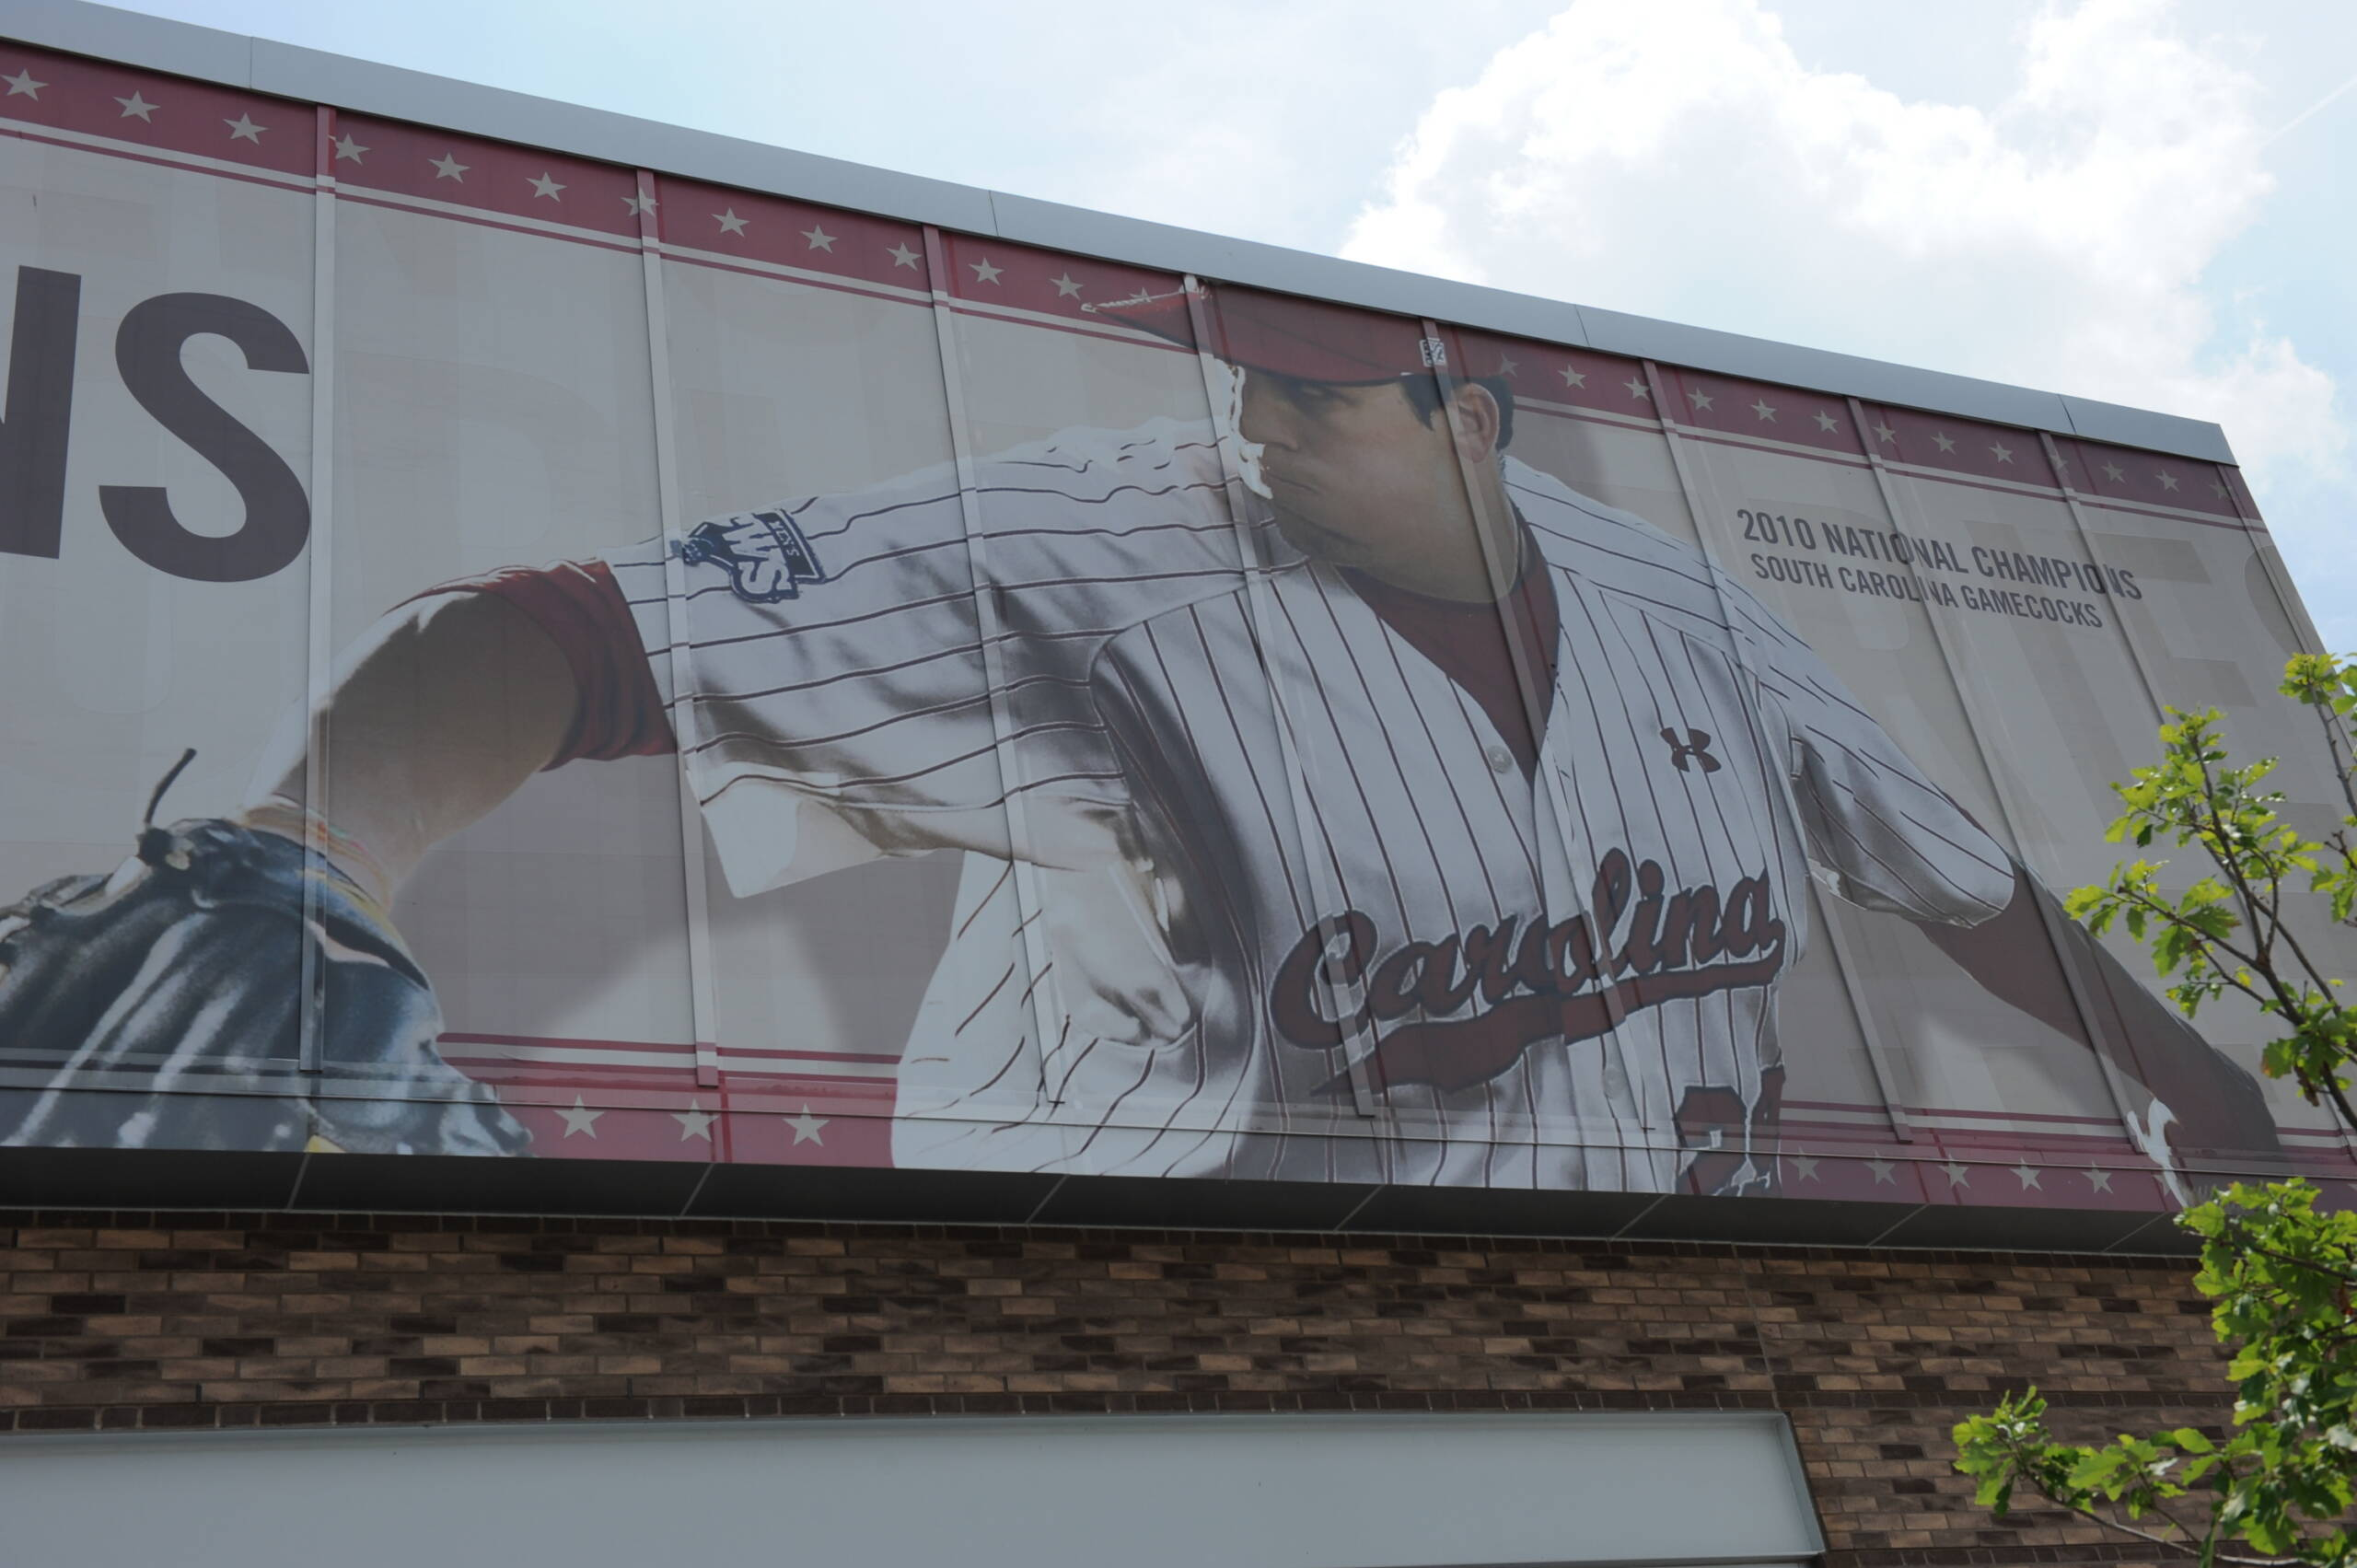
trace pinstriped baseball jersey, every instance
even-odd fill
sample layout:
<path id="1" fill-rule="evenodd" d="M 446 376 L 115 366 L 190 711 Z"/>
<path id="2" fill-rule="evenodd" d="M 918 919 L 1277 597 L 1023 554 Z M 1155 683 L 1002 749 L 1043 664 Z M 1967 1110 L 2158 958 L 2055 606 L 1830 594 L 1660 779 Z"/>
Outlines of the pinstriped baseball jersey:
<path id="1" fill-rule="evenodd" d="M 1234 517 L 1211 431 L 1165 421 L 1130 433 L 1079 431 L 977 465 L 968 492 L 947 468 L 860 494 L 797 499 L 614 556 L 730 881 L 741 894 L 877 854 L 970 851 L 948 945 L 902 1059 L 895 1158 L 911 1166 L 1113 1173 L 1666 1191 L 1692 1158 L 1694 1097 L 1724 1104 L 1719 1137 L 1740 1156 L 1764 1070 L 1776 1066 L 1775 990 L 1807 941 L 1809 867 L 1856 904 L 1964 924 L 2002 910 L 2014 886 L 2009 858 L 1917 770 L 1797 637 L 1689 547 L 1507 459 L 1504 483 L 1558 603 L 1560 632 L 1535 774 L 1518 765 L 1484 709 L 1357 597 L 1346 574 L 1288 545 L 1267 517 Z"/>

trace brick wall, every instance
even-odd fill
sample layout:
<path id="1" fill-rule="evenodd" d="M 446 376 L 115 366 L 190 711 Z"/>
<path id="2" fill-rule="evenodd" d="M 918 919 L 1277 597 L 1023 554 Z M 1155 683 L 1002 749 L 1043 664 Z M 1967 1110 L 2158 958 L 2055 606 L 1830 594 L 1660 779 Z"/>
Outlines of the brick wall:
<path id="1" fill-rule="evenodd" d="M 2092 1529 L 2046 1513 L 1992 1524 L 1948 1465 L 1947 1428 L 2005 1387 L 2034 1379 L 2069 1435 L 2227 1419 L 2223 1364 L 2183 1263 L 2145 1260 L 1456 1238 L 1354 1237 L 573 1219 L 0 1213 L 0 1428 L 20 1432 L 331 1423 L 1069 1411 L 1782 1408 L 1793 1420 L 1832 1555 L 1839 1567 L 2139 1561 Z"/>

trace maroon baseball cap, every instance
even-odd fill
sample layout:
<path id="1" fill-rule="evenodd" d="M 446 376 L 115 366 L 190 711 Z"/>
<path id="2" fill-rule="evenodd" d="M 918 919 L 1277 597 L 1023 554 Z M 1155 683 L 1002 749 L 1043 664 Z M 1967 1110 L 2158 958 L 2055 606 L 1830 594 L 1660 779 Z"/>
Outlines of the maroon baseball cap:
<path id="1" fill-rule="evenodd" d="M 1300 297 L 1225 287 L 1202 295 L 1212 342 L 1205 345 L 1218 357 L 1239 366 L 1302 379 L 1345 383 L 1371 383 L 1431 373 L 1440 357 L 1439 344 L 1425 336 L 1422 322 Z M 1194 343 L 1187 290 L 1086 306 L 1089 313 L 1190 345 Z"/>

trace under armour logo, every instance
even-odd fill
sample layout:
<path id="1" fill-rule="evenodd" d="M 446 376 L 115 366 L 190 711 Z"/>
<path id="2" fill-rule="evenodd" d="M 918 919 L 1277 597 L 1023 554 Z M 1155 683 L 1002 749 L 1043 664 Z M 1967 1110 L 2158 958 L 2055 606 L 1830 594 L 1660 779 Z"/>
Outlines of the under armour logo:
<path id="1" fill-rule="evenodd" d="M 1713 738 L 1711 735 L 1697 728 L 1687 728 L 1683 741 L 1674 727 L 1665 727 L 1660 732 L 1661 738 L 1670 746 L 1672 762 L 1681 772 L 1689 771 L 1689 759 L 1698 761 L 1705 774 L 1718 772 L 1724 764 L 1708 750 Z"/>

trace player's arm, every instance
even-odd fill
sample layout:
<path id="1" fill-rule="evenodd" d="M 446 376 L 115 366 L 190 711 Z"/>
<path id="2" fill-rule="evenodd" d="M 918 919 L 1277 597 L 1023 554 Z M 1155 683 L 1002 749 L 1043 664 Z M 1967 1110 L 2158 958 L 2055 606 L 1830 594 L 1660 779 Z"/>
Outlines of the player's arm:
<path id="1" fill-rule="evenodd" d="M 0 1116 L 0 1142 L 415 1152 L 471 1155 L 520 1152 L 529 1137 L 482 1086 L 453 1071 L 437 1052 L 440 1017 L 430 983 L 389 919 L 392 891 L 435 843 L 468 826 L 554 760 L 669 747 L 658 698 L 638 703 L 636 732 L 610 721 L 633 705 L 610 702 L 607 724 L 583 726 L 583 668 L 597 669 L 598 591 L 628 646 L 601 656 L 615 670 L 645 672 L 625 605 L 595 566 L 501 575 L 398 606 L 343 656 L 325 703 L 290 719 L 266 754 L 247 806 L 228 818 L 146 823 L 129 859 L 110 874 L 62 878 L 0 910 L 0 1035 L 64 1063 L 50 1088 Z M 329 1097 L 287 1092 L 285 1067 L 308 1045 L 330 1071 L 365 1078 L 377 1093 Z M 89 1075 L 122 1071 L 152 1074 L 150 1093 L 95 1092 L 81 1087 Z M 293 998 L 304 985 L 325 1000 L 315 1039 Z M 247 1086 L 235 1096 L 181 1093 L 191 1076 Z"/>
<path id="2" fill-rule="evenodd" d="M 0 1037 L 63 1063 L 51 1086 L 0 1115 L 0 1141 L 35 1144 L 189 1146 L 482 1155 L 521 1152 L 529 1136 L 487 1091 L 440 1059 L 440 1015 L 430 984 L 386 914 L 392 890 L 433 844 L 478 819 L 555 755 L 573 727 L 575 679 L 557 642 L 514 605 L 484 591 L 436 595 L 399 608 L 348 654 L 319 711 L 293 717 L 264 765 L 254 800 L 231 818 L 145 823 L 130 857 L 110 874 L 62 878 L 0 910 Z M 375 1093 L 318 1097 L 290 1078 L 288 1068 L 308 1049 L 329 1071 L 366 1080 Z M 138 1074 L 151 1083 L 146 1093 L 92 1091 L 92 1079 Z M 192 1083 L 240 1085 L 238 1094 L 187 1093 Z M 296 1000 L 306 993 L 324 1000 L 315 1015 Z"/>
<path id="3" fill-rule="evenodd" d="M 2112 953 L 2062 911 L 2060 901 L 2031 873 L 2016 865 L 2014 899 L 1996 915 L 1969 926 L 1923 919 L 1916 923 L 1945 954 L 1992 995 L 2071 1039 L 2087 1039 L 2116 1069 L 2151 1092 L 2176 1121 L 2168 1140 L 2177 1149 L 2278 1154 L 2281 1146 L 2272 1116 L 2254 1079 L 2205 1041 L 2189 1022 L 2138 981 Z M 2062 969 L 2067 964 L 2092 1016 L 2084 1016 Z"/>
<path id="4" fill-rule="evenodd" d="M 384 902 L 433 847 L 487 814 L 553 759 L 574 723 L 577 680 L 563 650 L 541 623 L 498 592 L 466 590 L 434 594 L 405 604 L 383 618 L 341 657 L 330 696 L 302 724 L 287 726 L 262 759 L 244 819 L 252 825 L 311 842 Z"/>
<path id="5" fill-rule="evenodd" d="M 2269 1153 L 2280 1147 L 2271 1117 L 2252 1078 L 2218 1051 L 2062 912 L 2053 896 L 1954 800 L 1929 781 L 1811 649 L 1747 598 L 1763 692 L 1785 724 L 1792 750 L 1793 782 L 1812 861 L 1831 872 L 1836 889 L 1851 903 L 1904 915 L 1994 996 L 2072 1039 L 2088 1040 L 2118 1070 L 2150 1091 L 2177 1124 L 2167 1139 L 2173 1148 Z M 2083 1018 L 2062 965 L 2068 964 L 2095 1016 Z M 2143 1124 L 2138 1134 L 2157 1157 L 2168 1151 L 2151 1148 L 2156 1128 Z"/>

